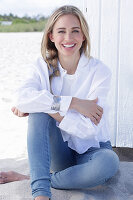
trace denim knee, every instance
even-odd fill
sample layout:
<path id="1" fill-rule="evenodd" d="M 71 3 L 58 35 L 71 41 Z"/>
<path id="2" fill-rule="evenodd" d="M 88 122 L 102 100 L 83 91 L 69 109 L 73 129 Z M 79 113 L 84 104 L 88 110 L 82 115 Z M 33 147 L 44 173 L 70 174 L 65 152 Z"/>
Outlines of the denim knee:
<path id="1" fill-rule="evenodd" d="M 105 176 L 105 178 L 106 180 L 114 176 L 118 170 L 119 166 L 119 159 L 117 155 L 113 150 L 108 149 L 104 149 L 99 152 L 100 154 L 100 159 L 101 165 L 103 169 L 104 170 L 102 170 Z"/>
<path id="2" fill-rule="evenodd" d="M 30 113 L 29 115 L 29 119 L 33 120 L 36 119 L 41 118 L 39 119 L 43 118 L 46 119 L 50 119 L 52 117 L 50 115 L 46 113 L 41 112 L 39 113 Z"/>
<path id="3" fill-rule="evenodd" d="M 113 150 L 107 149 L 101 149 L 101 150 L 95 153 L 94 154 L 91 159 L 91 160 L 93 164 L 93 168 L 94 172 L 91 174 L 93 174 L 91 184 L 90 181 L 90 175 L 88 176 L 86 176 L 86 183 L 88 178 L 88 186 L 91 187 L 95 187 L 95 186 L 104 184 L 107 180 L 113 177 L 117 172 L 119 168 L 119 159 L 117 155 Z"/>
<path id="4" fill-rule="evenodd" d="M 119 158 L 117 154 L 112 150 L 111 149 L 108 153 L 109 159 L 111 164 L 112 170 L 111 169 L 112 173 L 111 175 L 110 173 L 110 177 L 108 178 L 110 178 L 116 174 L 119 168 Z"/>

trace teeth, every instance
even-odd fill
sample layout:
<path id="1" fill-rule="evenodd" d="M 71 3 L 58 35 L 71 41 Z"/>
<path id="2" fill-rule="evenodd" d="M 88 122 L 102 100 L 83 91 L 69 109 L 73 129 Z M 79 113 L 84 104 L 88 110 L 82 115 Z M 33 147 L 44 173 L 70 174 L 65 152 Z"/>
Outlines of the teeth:
<path id="1" fill-rule="evenodd" d="M 65 47 L 69 47 L 67 48 L 72 47 L 75 45 L 73 44 L 71 45 L 62 45 Z"/>

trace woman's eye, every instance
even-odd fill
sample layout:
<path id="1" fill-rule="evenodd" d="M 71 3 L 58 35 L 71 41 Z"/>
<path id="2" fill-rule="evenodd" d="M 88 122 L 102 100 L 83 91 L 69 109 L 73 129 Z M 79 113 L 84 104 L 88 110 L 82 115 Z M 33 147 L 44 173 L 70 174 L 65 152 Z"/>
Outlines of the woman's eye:
<path id="1" fill-rule="evenodd" d="M 60 31 L 57 33 L 65 33 L 65 31 Z"/>
<path id="2" fill-rule="evenodd" d="M 71 32 L 78 33 L 80 32 L 78 30 L 74 30 Z"/>

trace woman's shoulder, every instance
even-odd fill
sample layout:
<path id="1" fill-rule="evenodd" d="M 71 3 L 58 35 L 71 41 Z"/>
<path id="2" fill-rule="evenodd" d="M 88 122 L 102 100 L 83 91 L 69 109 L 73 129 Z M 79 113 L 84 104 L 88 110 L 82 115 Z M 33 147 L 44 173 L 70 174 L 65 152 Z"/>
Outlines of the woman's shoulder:
<path id="1" fill-rule="evenodd" d="M 34 64 L 36 68 L 40 68 L 45 69 L 46 68 L 47 70 L 47 64 L 43 58 L 44 57 L 39 56 L 41 57 L 39 57 L 35 60 Z"/>
<path id="2" fill-rule="evenodd" d="M 94 73 L 99 73 L 103 75 L 111 75 L 111 71 L 109 67 L 102 61 L 99 59 L 92 57 L 90 57 L 90 61 L 89 62 L 90 68 L 94 70 L 96 72 Z"/>
<path id="3" fill-rule="evenodd" d="M 43 76 L 48 76 L 48 69 L 47 64 L 42 57 L 40 57 L 36 58 L 31 64 L 29 64 L 26 71 L 27 77 L 33 76 L 37 77 L 40 76 L 38 77 Z"/>

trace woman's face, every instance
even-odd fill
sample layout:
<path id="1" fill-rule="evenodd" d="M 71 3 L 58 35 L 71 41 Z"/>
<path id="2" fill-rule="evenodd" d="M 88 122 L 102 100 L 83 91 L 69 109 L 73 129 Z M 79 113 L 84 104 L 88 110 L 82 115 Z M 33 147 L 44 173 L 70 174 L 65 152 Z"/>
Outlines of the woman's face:
<path id="1" fill-rule="evenodd" d="M 84 40 L 84 37 L 81 28 L 80 23 L 77 17 L 73 15 L 69 14 L 68 15 L 64 15 L 59 18 L 54 25 L 52 33 L 51 32 L 49 36 L 51 41 L 54 42 L 55 45 L 58 51 L 58 55 L 63 56 L 69 56 L 73 55 L 77 56 L 78 55 L 79 57 L 79 51 L 81 47 Z"/>

